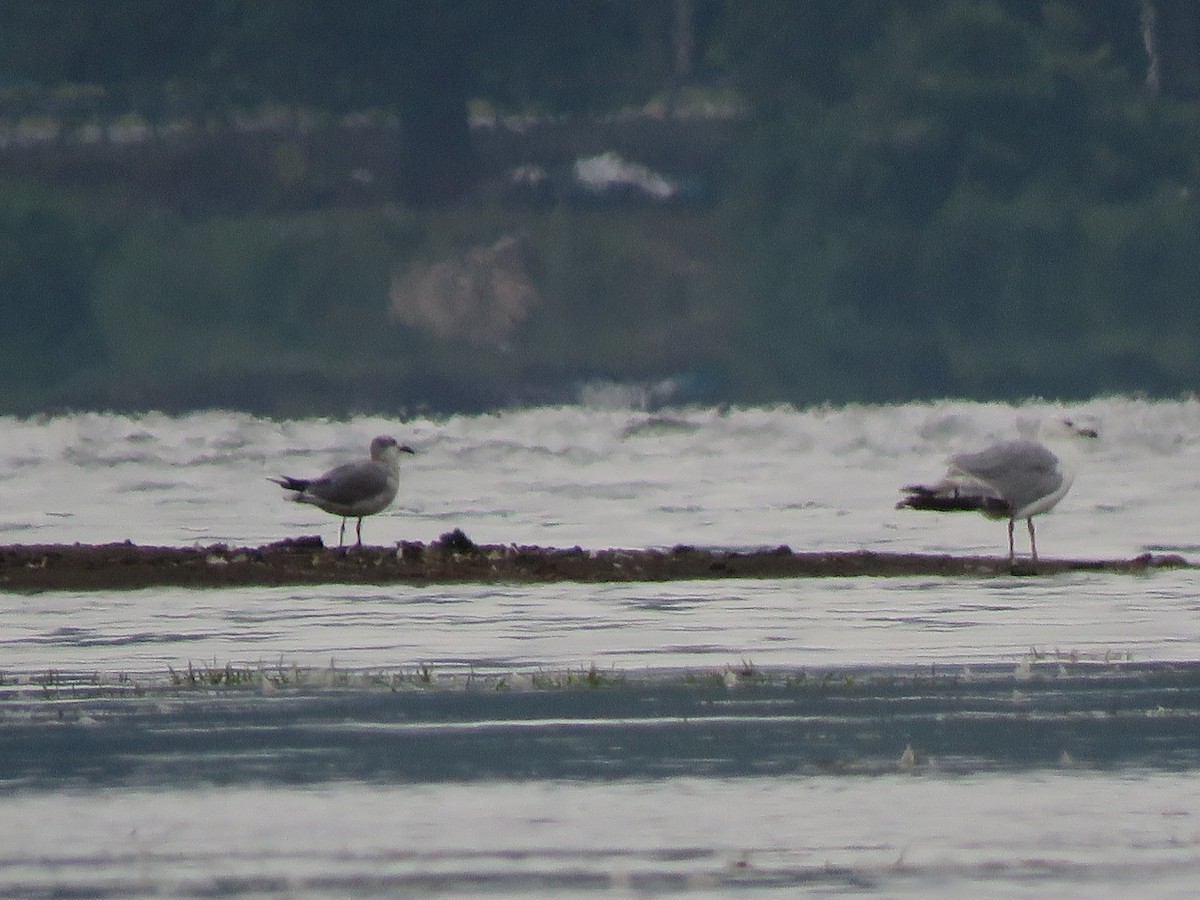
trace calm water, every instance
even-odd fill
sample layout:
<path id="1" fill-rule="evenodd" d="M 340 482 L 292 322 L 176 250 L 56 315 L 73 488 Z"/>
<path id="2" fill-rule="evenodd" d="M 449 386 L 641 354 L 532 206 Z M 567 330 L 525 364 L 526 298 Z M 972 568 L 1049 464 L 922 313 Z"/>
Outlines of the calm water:
<path id="1" fill-rule="evenodd" d="M 717 896 L 868 893 L 883 896 L 1193 896 L 1200 883 L 1200 805 L 1195 784 L 1200 681 L 1185 663 L 1200 659 L 1200 600 L 1195 572 L 1166 570 L 1141 577 L 740 581 L 608 585 L 349 587 L 0 594 L 0 809 L 21 826 L 0 851 L 0 896 L 326 896 L 603 894 Z M 639 410 L 616 390 L 589 405 L 444 419 L 277 422 L 228 413 L 0 420 L 0 543 L 258 544 L 304 533 L 336 541 L 337 519 L 282 500 L 269 474 L 315 474 L 387 432 L 414 446 L 394 508 L 363 523 L 369 544 L 432 539 L 457 526 L 477 541 L 589 547 L 701 546 L 1002 553 L 1004 523 L 893 510 L 899 485 L 940 475 L 946 455 L 1014 434 L 1017 417 L 1062 414 L 1060 407 L 958 403 L 837 409 Z M 1043 556 L 1128 557 L 1150 550 L 1200 558 L 1200 403 L 1101 399 L 1064 410 L 1102 431 L 1070 495 L 1037 524 Z"/>

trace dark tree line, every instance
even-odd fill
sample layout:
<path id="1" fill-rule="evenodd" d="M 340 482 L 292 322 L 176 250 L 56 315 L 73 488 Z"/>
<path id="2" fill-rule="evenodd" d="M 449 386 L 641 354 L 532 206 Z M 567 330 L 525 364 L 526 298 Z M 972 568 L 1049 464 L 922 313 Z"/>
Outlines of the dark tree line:
<path id="1" fill-rule="evenodd" d="M 51 89 L 70 84 L 99 86 L 114 112 L 134 109 L 157 119 L 178 103 L 218 114 L 234 106 L 273 102 L 337 111 L 379 107 L 398 112 L 412 137 L 407 164 L 429 200 L 453 197 L 472 175 L 466 127 L 466 101 L 477 95 L 511 108 L 554 113 L 590 113 L 638 102 L 658 91 L 674 92 L 686 81 L 733 84 L 767 117 L 799 97 L 834 103 L 852 91 L 852 66 L 900 15 L 953 14 L 954 2 L 913 0 L 885 4 L 863 0 L 528 0 L 513 4 L 482 0 L 233 0 L 110 0 L 95 4 L 70 0 L 4 0 L 0 5 L 0 84 L 30 83 Z M 1194 0 L 1078 0 L 1057 4 L 1034 0 L 999 0 L 995 5 L 1016 18 L 1038 23 L 1054 5 L 1074 8 L 1095 47 L 1105 46 L 1152 91 L 1191 99 L 1200 91 L 1200 5 Z"/>
<path id="2" fill-rule="evenodd" d="M 580 3 L 534 0 L 508 4 L 481 0 L 352 0 L 335 4 L 312 0 L 113 0 L 101 4 L 67 0 L 5 0 L 0 6 L 0 83 L 55 89 L 64 85 L 98 86 L 112 112 L 138 111 L 157 121 L 177 107 L 218 116 L 234 108 L 270 102 L 337 112 L 376 108 L 397 112 L 408 135 L 408 183 L 419 186 L 418 201 L 448 199 L 461 192 L 472 174 L 466 119 L 468 98 L 481 95 L 509 108 L 539 112 L 591 112 L 645 99 L 647 93 L 675 83 L 691 71 L 697 34 L 704 39 L 720 20 L 721 4 L 715 0 L 590 0 Z"/>

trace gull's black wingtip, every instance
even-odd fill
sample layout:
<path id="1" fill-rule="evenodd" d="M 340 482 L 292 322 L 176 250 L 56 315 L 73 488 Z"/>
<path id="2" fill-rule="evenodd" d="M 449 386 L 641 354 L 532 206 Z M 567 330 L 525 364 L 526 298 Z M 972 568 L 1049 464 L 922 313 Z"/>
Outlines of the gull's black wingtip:
<path id="1" fill-rule="evenodd" d="M 940 491 L 920 485 L 910 485 L 901 489 L 908 495 L 896 504 L 896 509 L 910 509 L 943 512 L 970 511 L 981 512 L 988 515 L 1009 515 L 1009 504 L 999 498 L 993 496 L 974 494 L 965 494 L 958 491 Z"/>
<path id="2" fill-rule="evenodd" d="M 309 480 L 298 479 L 285 476 L 277 477 L 272 477 L 268 476 L 266 479 L 278 485 L 283 489 L 291 491 L 302 492 L 309 486 Z"/>

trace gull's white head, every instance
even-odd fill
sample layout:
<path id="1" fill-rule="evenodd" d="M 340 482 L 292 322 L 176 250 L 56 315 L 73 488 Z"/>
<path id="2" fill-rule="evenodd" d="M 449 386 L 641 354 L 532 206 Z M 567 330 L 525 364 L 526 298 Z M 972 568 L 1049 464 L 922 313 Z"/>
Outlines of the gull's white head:
<path id="1" fill-rule="evenodd" d="M 394 437 L 388 436 L 377 436 L 372 441 L 370 447 L 370 455 L 372 460 L 379 461 L 397 461 L 400 453 L 414 454 L 415 452 L 412 448 L 406 445 L 400 445 Z"/>

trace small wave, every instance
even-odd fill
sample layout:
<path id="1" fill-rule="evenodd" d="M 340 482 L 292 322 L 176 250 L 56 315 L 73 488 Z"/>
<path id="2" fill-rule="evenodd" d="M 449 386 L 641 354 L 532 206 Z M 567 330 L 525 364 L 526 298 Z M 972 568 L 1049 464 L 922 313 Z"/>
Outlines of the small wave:
<path id="1" fill-rule="evenodd" d="M 701 425 L 683 418 L 663 415 L 649 417 L 629 425 L 622 431 L 622 436 L 626 438 L 645 436 L 655 436 L 669 434 L 690 434 L 700 430 Z"/>
<path id="2" fill-rule="evenodd" d="M 184 482 L 174 481 L 157 481 L 147 480 L 116 487 L 118 493 L 155 493 L 171 491 L 184 486 Z"/>

